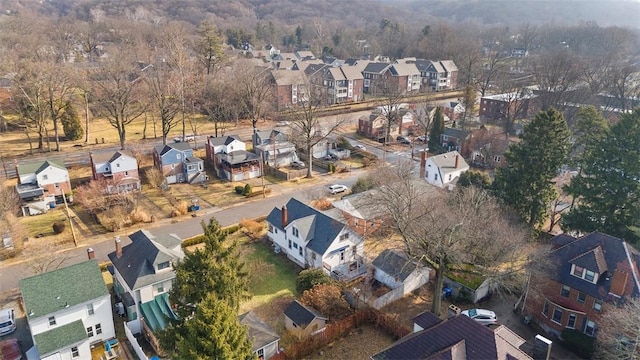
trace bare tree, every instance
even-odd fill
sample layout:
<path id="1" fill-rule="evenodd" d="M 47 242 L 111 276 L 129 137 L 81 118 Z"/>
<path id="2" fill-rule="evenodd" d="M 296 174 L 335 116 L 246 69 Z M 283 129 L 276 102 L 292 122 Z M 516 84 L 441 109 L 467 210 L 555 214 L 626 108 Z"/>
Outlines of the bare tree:
<path id="1" fill-rule="evenodd" d="M 596 352 L 594 358 L 618 360 L 636 359 L 640 358 L 640 298 L 636 297 L 629 297 L 624 299 L 623 305 L 616 307 L 612 306 L 608 306 L 598 321 L 598 333 L 596 345 Z"/>
<path id="2" fill-rule="evenodd" d="M 232 89 L 230 84 L 231 76 L 226 72 L 220 71 L 214 76 L 209 76 L 204 79 L 205 84 L 202 89 L 200 105 L 209 118 L 214 124 L 214 130 L 215 136 L 224 135 L 226 127 L 237 111 L 236 101 L 231 93 Z"/>
<path id="3" fill-rule="evenodd" d="M 553 106 L 559 109 L 564 109 L 566 104 L 571 98 L 572 92 L 580 78 L 580 75 L 577 58 L 570 50 L 563 48 L 540 56 L 532 60 L 534 80 L 540 91 L 540 95 L 538 99 L 542 110 L 546 110 Z"/>
<path id="4" fill-rule="evenodd" d="M 46 104 L 53 127 L 55 142 L 55 151 L 60 151 L 59 128 L 60 119 L 66 108 L 71 101 L 74 91 L 74 83 L 66 64 L 54 62 L 48 62 L 40 65 L 40 71 L 43 77 L 45 88 L 45 93 L 44 93 Z"/>
<path id="5" fill-rule="evenodd" d="M 181 96 L 181 85 L 180 76 L 169 68 L 169 65 L 162 62 L 157 62 L 153 68 L 149 70 L 145 78 L 149 93 L 151 102 L 151 109 L 158 114 L 160 121 L 163 145 L 167 144 L 167 138 L 170 131 L 178 125 L 178 119 L 175 117 L 180 110 L 182 102 Z"/>
<path id="6" fill-rule="evenodd" d="M 243 110 L 244 114 L 248 117 L 251 122 L 253 130 L 253 146 L 255 146 L 255 134 L 257 130 L 257 123 L 264 115 L 272 96 L 272 90 L 273 78 L 268 67 L 257 66 L 254 62 L 238 60 L 235 64 L 235 77 L 234 82 L 237 90 L 235 93 L 239 104 Z"/>
<path id="7" fill-rule="evenodd" d="M 385 119 L 385 129 L 383 145 L 383 159 L 382 163 L 386 165 L 386 148 L 391 132 L 392 125 L 401 121 L 401 117 L 400 113 L 402 102 L 406 93 L 406 89 L 404 86 L 400 86 L 398 80 L 391 73 L 388 69 L 378 83 L 374 91 L 379 95 L 379 101 L 378 99 L 380 113 Z"/>
<path id="8" fill-rule="evenodd" d="M 436 273 L 436 283 L 433 295 L 432 312 L 439 315 L 441 308 L 441 295 L 444 279 L 451 269 L 471 268 L 470 271 L 490 279 L 493 288 L 511 290 L 515 284 L 522 284 L 522 279 L 530 235 L 522 224 L 510 216 L 498 202 L 485 191 L 474 187 L 461 188 L 452 193 L 446 193 L 415 178 L 413 162 L 399 164 L 396 168 L 381 169 L 378 178 L 383 180 L 375 201 L 376 206 L 385 210 L 393 229 L 402 236 L 407 253 L 421 264 L 430 266 Z"/>
<path id="9" fill-rule="evenodd" d="M 608 82 L 606 89 L 608 93 L 612 95 L 615 100 L 615 103 L 612 107 L 609 103 L 610 108 L 614 108 L 623 113 L 626 113 L 634 108 L 634 98 L 637 105 L 637 100 L 640 95 L 640 76 L 638 76 L 639 66 L 628 64 L 623 65 L 615 66 L 609 71 Z"/>

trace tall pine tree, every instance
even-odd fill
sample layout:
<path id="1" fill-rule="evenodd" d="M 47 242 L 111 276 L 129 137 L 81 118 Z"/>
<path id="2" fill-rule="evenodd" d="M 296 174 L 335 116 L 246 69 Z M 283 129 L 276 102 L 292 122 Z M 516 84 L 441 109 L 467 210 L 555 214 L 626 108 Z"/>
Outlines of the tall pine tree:
<path id="1" fill-rule="evenodd" d="M 239 321 L 236 311 L 225 302 L 219 299 L 214 293 L 210 293 L 201 301 L 192 317 L 184 323 L 183 331 L 177 337 L 174 355 L 176 359 L 195 360 L 224 359 L 255 359 L 252 350 L 252 346 L 248 336 L 248 331 Z"/>
<path id="2" fill-rule="evenodd" d="M 606 131 L 604 136 L 594 138 L 585 148 L 584 157 L 580 174 L 574 177 L 567 189 L 568 193 L 576 199 L 576 206 L 563 216 L 562 225 L 564 229 L 588 232 L 598 230 L 637 244 L 640 239 L 638 228 L 640 216 L 640 109 L 636 109 L 632 114 L 624 114 L 619 122 Z"/>
<path id="3" fill-rule="evenodd" d="M 434 153 L 438 153 L 442 152 L 442 147 L 440 142 L 440 138 L 445 128 L 444 123 L 444 117 L 442 113 L 441 108 L 438 106 L 435 111 L 434 115 L 428 143 L 429 147 L 429 151 Z"/>
<path id="4" fill-rule="evenodd" d="M 556 190 L 552 180 L 556 175 L 559 169 L 566 161 L 570 146 L 570 133 L 563 117 L 557 110 L 552 108 L 541 112 L 525 127 L 520 143 L 511 145 L 505 155 L 507 166 L 496 171 L 495 180 L 493 184 L 497 196 L 510 206 L 531 226 L 539 228 L 549 215 L 550 203 L 556 196 Z"/>

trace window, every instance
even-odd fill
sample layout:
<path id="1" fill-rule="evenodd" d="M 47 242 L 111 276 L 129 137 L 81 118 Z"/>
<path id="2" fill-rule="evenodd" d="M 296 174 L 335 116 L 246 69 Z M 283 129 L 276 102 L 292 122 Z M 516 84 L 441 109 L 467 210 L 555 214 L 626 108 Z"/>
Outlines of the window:
<path id="1" fill-rule="evenodd" d="M 264 358 L 264 349 L 262 348 L 260 349 L 258 349 L 257 354 L 259 360 L 263 360 Z"/>
<path id="2" fill-rule="evenodd" d="M 448 141 L 448 136 L 446 135 L 441 135 L 442 137 L 442 141 Z"/>
<path id="3" fill-rule="evenodd" d="M 570 287 L 565 285 L 563 285 L 561 291 L 561 296 L 565 297 L 569 297 L 570 289 Z"/>
<path id="4" fill-rule="evenodd" d="M 549 304 L 546 300 L 543 307 L 542 314 L 546 317 L 548 317 L 549 308 Z"/>
<path id="5" fill-rule="evenodd" d="M 593 309 L 599 312 L 601 311 L 602 307 L 602 300 L 596 299 L 595 300 L 593 305 Z"/>
<path id="6" fill-rule="evenodd" d="M 274 233 L 277 234 L 278 234 L 278 229 L 276 228 L 274 228 Z"/>
<path id="7" fill-rule="evenodd" d="M 93 304 L 89 304 L 88 303 L 87 308 L 88 315 L 93 315 L 94 313 L 94 311 Z"/>
<path id="8" fill-rule="evenodd" d="M 157 288 L 156 288 L 158 293 L 162 293 L 164 292 L 164 288 L 163 283 L 159 283 L 158 285 L 157 283 Z"/>
<path id="9" fill-rule="evenodd" d="M 298 249 L 298 244 L 294 242 L 293 244 L 293 248 L 296 249 Z"/>
<path id="10" fill-rule="evenodd" d="M 101 324 L 96 324 L 95 327 L 95 331 L 97 335 L 102 334 Z"/>
<path id="11" fill-rule="evenodd" d="M 584 279 L 586 280 L 593 283 L 595 278 L 595 273 L 591 271 L 587 270 L 586 270 Z"/>
<path id="12" fill-rule="evenodd" d="M 344 233 L 340 235 L 340 241 L 341 241 L 345 240 L 349 238 L 349 233 Z"/>
<path id="13" fill-rule="evenodd" d="M 585 334 L 590 336 L 594 336 L 596 332 L 596 326 L 594 322 L 588 320 L 586 323 L 585 331 L 584 332 Z"/>
<path id="14" fill-rule="evenodd" d="M 161 269 L 169 268 L 170 266 L 170 262 L 168 261 L 160 263 L 157 266 L 158 270 L 163 270 Z"/>
<path id="15" fill-rule="evenodd" d="M 268 227 L 268 231 L 273 233 L 274 232 L 274 228 L 273 225 L 269 224 Z"/>
<path id="16" fill-rule="evenodd" d="M 79 356 L 79 352 L 78 347 L 72 347 L 71 349 L 72 357 L 74 358 L 78 358 Z"/>
<path id="17" fill-rule="evenodd" d="M 52 326 L 56 325 L 56 320 L 54 316 L 48 318 L 49 322 L 49 325 Z"/>
<path id="18" fill-rule="evenodd" d="M 182 154 L 178 153 L 177 155 L 176 153 L 176 159 L 181 159 L 182 158 Z"/>
<path id="19" fill-rule="evenodd" d="M 561 324 L 563 313 L 562 309 L 554 308 L 553 316 L 552 317 L 552 321 L 556 323 Z"/>
<path id="20" fill-rule="evenodd" d="M 345 255 L 344 251 L 341 251 L 340 254 L 340 261 L 344 261 L 344 255 Z"/>
<path id="21" fill-rule="evenodd" d="M 125 176 L 129 176 L 129 175 L 128 171 L 125 171 L 124 174 Z"/>
<path id="22" fill-rule="evenodd" d="M 584 304 L 586 301 L 586 294 L 581 292 L 579 292 L 577 297 L 577 301 L 582 304 Z"/>
<path id="23" fill-rule="evenodd" d="M 494 161 L 495 163 L 499 163 L 501 159 L 501 157 L 499 156 L 494 156 Z"/>
<path id="24" fill-rule="evenodd" d="M 42 178 L 44 179 L 42 180 L 48 180 L 48 175 L 46 174 L 44 174 Z"/>
<path id="25" fill-rule="evenodd" d="M 574 269 L 573 270 L 572 275 L 582 278 L 583 276 L 584 268 L 574 265 Z"/>
<path id="26" fill-rule="evenodd" d="M 290 239 L 288 242 L 288 248 L 291 249 L 292 247 L 292 242 Z"/>
<path id="27" fill-rule="evenodd" d="M 55 183 L 54 186 L 56 189 L 59 189 L 60 187 L 59 183 Z"/>
<path id="28" fill-rule="evenodd" d="M 296 227 L 292 227 L 292 232 L 295 237 L 299 237 L 299 231 Z"/>
<path id="29" fill-rule="evenodd" d="M 302 256 L 303 254 L 303 249 L 301 245 L 299 248 L 299 255 Z"/>
<path id="30" fill-rule="evenodd" d="M 576 314 L 572 313 L 569 316 L 568 322 L 567 324 L 567 328 L 574 329 L 575 327 L 576 318 Z"/>
<path id="31" fill-rule="evenodd" d="M 120 167 L 120 163 L 118 163 L 117 162 L 116 167 Z"/>
<path id="32" fill-rule="evenodd" d="M 93 326 L 92 328 L 91 326 L 86 328 L 88 338 L 89 337 L 93 337 L 94 335 L 93 330 Z"/>
<path id="33" fill-rule="evenodd" d="M 438 179 L 438 174 L 435 174 L 434 176 L 434 180 L 437 181 Z"/>

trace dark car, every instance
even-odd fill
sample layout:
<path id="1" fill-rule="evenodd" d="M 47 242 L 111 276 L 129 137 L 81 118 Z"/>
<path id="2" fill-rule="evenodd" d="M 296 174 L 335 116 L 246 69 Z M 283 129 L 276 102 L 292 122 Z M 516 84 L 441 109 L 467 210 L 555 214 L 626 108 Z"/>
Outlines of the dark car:
<path id="1" fill-rule="evenodd" d="M 400 143 L 403 144 L 411 144 L 411 140 L 405 136 L 398 136 L 396 140 Z"/>

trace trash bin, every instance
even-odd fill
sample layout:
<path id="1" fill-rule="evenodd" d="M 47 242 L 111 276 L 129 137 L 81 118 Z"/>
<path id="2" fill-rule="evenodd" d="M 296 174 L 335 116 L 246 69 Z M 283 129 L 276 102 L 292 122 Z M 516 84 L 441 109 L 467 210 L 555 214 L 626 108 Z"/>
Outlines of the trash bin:
<path id="1" fill-rule="evenodd" d="M 444 287 L 442 291 L 441 298 L 442 299 L 448 298 L 451 297 L 452 293 L 452 289 L 448 287 Z"/>

